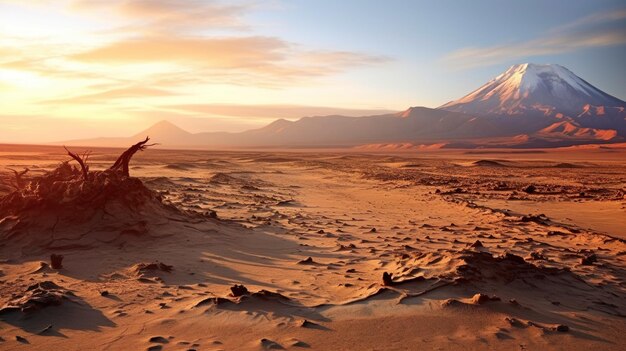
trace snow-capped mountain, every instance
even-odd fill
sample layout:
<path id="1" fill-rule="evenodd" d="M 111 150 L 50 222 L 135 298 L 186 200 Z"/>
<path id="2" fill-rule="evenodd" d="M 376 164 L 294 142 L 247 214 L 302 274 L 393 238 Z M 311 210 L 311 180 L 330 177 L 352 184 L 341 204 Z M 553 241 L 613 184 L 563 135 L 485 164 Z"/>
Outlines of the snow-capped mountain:
<path id="1" fill-rule="evenodd" d="M 461 99 L 447 103 L 439 108 L 450 111 L 484 115 L 526 115 L 530 114 L 563 117 L 575 117 L 584 112 L 585 106 L 625 107 L 626 103 L 596 88 L 564 67 L 556 64 L 538 64 L 526 63 L 512 66 L 506 71 Z"/>

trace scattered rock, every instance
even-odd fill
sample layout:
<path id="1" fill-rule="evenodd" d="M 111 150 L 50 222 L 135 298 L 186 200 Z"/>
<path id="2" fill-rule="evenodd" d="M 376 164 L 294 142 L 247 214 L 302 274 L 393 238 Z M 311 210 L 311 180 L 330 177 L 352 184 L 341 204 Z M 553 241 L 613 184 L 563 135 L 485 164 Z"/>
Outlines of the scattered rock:
<path id="1" fill-rule="evenodd" d="M 294 347 L 310 348 L 310 345 L 302 341 L 296 340 L 298 341 L 294 341 L 291 345 Z"/>
<path id="2" fill-rule="evenodd" d="M 477 293 L 479 294 L 475 294 L 470 301 L 474 304 L 483 304 L 487 302 L 494 301 L 500 301 L 501 299 L 495 295 L 490 297 L 491 296 L 485 295 L 487 294 Z"/>
<path id="3" fill-rule="evenodd" d="M 567 332 L 569 331 L 569 327 L 566 325 L 559 325 L 555 327 L 555 330 L 559 332 Z"/>
<path id="4" fill-rule="evenodd" d="M 530 258 L 533 260 L 547 260 L 547 259 L 542 253 L 535 251 L 534 251 L 530 253 Z"/>
<path id="5" fill-rule="evenodd" d="M 539 214 L 541 215 L 525 215 L 520 218 L 520 221 L 523 222 L 527 223 L 528 222 L 532 222 L 543 225 L 547 225 L 548 219 L 544 214 Z"/>
<path id="6" fill-rule="evenodd" d="M 584 265 L 593 265 L 593 263 L 597 262 L 597 256 L 594 254 L 590 254 L 582 258 L 581 259 L 581 264 Z"/>
<path id="7" fill-rule="evenodd" d="M 16 341 L 24 344 L 29 344 L 29 343 L 27 339 L 23 337 L 18 335 L 19 336 L 15 336 Z"/>
<path id="8" fill-rule="evenodd" d="M 472 245 L 471 243 L 471 247 L 478 248 L 484 247 L 481 241 L 480 240 L 476 240 Z"/>
<path id="9" fill-rule="evenodd" d="M 150 343 L 156 343 L 165 344 L 169 343 L 169 340 L 161 336 L 153 336 L 155 337 L 151 337 L 149 340 Z"/>
<path id="10" fill-rule="evenodd" d="M 314 259 L 313 261 L 312 257 L 308 257 L 307 259 L 299 261 L 298 264 L 303 265 L 310 265 L 315 264 Z"/>
<path id="11" fill-rule="evenodd" d="M 508 317 L 505 318 L 505 319 L 510 325 L 514 327 L 521 328 L 525 327 L 526 325 L 516 318 Z"/>
<path id="12" fill-rule="evenodd" d="M 455 299 L 451 298 L 446 300 L 441 303 L 442 307 L 446 307 L 459 306 L 463 304 L 463 303 Z"/>
<path id="13" fill-rule="evenodd" d="M 508 252 L 503 255 L 503 259 L 508 261 L 520 264 L 522 264 L 526 263 L 526 262 L 523 257 L 522 257 Z"/>
<path id="14" fill-rule="evenodd" d="M 384 272 L 382 277 L 383 283 L 383 285 L 388 286 L 390 286 L 394 284 L 393 280 L 392 279 L 392 273 Z"/>
<path id="15" fill-rule="evenodd" d="M 239 297 L 244 295 L 248 295 L 249 293 L 248 289 L 243 285 L 234 285 L 230 288 L 233 297 Z"/>
<path id="16" fill-rule="evenodd" d="M 63 267 L 62 263 L 64 256 L 62 255 L 51 254 L 50 258 L 51 262 L 51 265 L 52 269 L 62 269 Z"/>
<path id="17" fill-rule="evenodd" d="M 173 266 L 165 264 L 161 262 L 154 262 L 152 263 L 140 263 L 136 265 L 134 269 L 136 273 L 141 275 L 154 273 L 158 271 L 162 271 L 164 272 L 171 273 L 173 269 Z"/>
<path id="18" fill-rule="evenodd" d="M 262 339 L 261 339 L 260 343 L 263 348 L 269 350 L 283 350 L 284 348 L 279 344 L 271 340 L 264 338 Z"/>
<path id="19" fill-rule="evenodd" d="M 22 293 L 16 296 L 21 296 L 7 303 L 4 307 L 0 308 L 0 314 L 13 311 L 31 312 L 49 306 L 54 306 L 62 304 L 63 300 L 74 294 L 50 281 L 43 281 L 32 285 L 31 285 Z"/>

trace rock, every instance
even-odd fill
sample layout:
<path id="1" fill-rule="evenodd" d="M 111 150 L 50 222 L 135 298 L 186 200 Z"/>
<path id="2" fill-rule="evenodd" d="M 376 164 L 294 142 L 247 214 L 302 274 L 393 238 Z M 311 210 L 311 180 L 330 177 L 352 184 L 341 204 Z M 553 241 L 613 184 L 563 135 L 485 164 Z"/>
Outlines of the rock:
<path id="1" fill-rule="evenodd" d="M 318 326 L 318 324 L 309 321 L 305 319 L 300 323 L 300 327 L 305 328 L 310 328 Z"/>
<path id="2" fill-rule="evenodd" d="M 451 298 L 446 300 L 441 303 L 442 307 L 446 307 L 461 306 L 463 303 L 455 299 Z"/>
<path id="3" fill-rule="evenodd" d="M 522 191 L 527 192 L 525 193 L 531 194 L 535 193 L 537 189 L 534 185 L 531 184 L 523 188 Z"/>
<path id="4" fill-rule="evenodd" d="M 265 349 L 272 350 L 283 350 L 284 348 L 279 344 L 271 340 L 264 338 L 260 341 L 261 346 Z"/>
<path id="5" fill-rule="evenodd" d="M 535 251 L 534 251 L 530 253 L 530 258 L 534 260 L 547 260 L 545 256 L 539 252 Z"/>
<path id="6" fill-rule="evenodd" d="M 505 319 L 510 325 L 514 327 L 521 328 L 525 327 L 526 325 L 516 318 L 508 317 L 505 318 Z"/>
<path id="7" fill-rule="evenodd" d="M 156 271 L 161 271 L 169 273 L 173 270 L 173 266 L 165 264 L 161 262 L 154 262 L 152 263 L 140 263 L 135 266 L 135 271 L 140 274 L 152 273 Z"/>
<path id="8" fill-rule="evenodd" d="M 377 229 L 375 228 L 371 228 L 370 231 L 372 233 L 376 233 L 377 231 Z"/>
<path id="9" fill-rule="evenodd" d="M 543 225 L 547 225 L 547 223 L 549 219 L 544 214 L 536 215 L 532 215 L 528 214 L 530 215 L 525 215 L 520 218 L 520 221 L 525 223 L 532 222 Z"/>
<path id="10" fill-rule="evenodd" d="M 19 336 L 15 336 L 16 341 L 21 342 L 19 343 L 29 344 L 28 340 L 27 339 L 23 337 L 18 335 Z"/>
<path id="11" fill-rule="evenodd" d="M 308 348 L 312 347 L 310 345 L 302 341 L 298 340 L 294 340 L 291 345 L 291 346 L 295 347 Z"/>
<path id="12" fill-rule="evenodd" d="M 484 247 L 481 241 L 480 240 L 476 240 L 472 245 L 471 243 L 471 247 L 478 248 Z"/>
<path id="13" fill-rule="evenodd" d="M 51 254 L 50 258 L 51 262 L 51 265 L 52 269 L 62 269 L 63 267 L 62 263 L 64 256 L 62 255 Z"/>
<path id="14" fill-rule="evenodd" d="M 483 304 L 487 302 L 494 301 L 500 301 L 501 299 L 495 295 L 490 297 L 491 296 L 489 296 L 485 294 L 479 293 L 473 296 L 471 302 L 474 304 Z"/>
<path id="15" fill-rule="evenodd" d="M 161 336 L 153 336 L 155 337 L 151 337 L 149 340 L 150 343 L 159 343 L 164 344 L 169 343 L 169 340 Z"/>
<path id="16" fill-rule="evenodd" d="M 584 265 L 593 265 L 593 263 L 597 262 L 597 256 L 594 254 L 590 254 L 582 258 L 581 259 L 581 264 Z"/>
<path id="17" fill-rule="evenodd" d="M 298 264 L 305 265 L 310 265 L 315 264 L 315 263 L 312 258 L 313 257 L 308 257 L 307 259 L 299 261 Z"/>
<path id="18" fill-rule="evenodd" d="M 382 277 L 383 283 L 383 285 L 388 286 L 390 286 L 394 284 L 393 280 L 392 279 L 392 273 L 384 272 Z"/>
<path id="19" fill-rule="evenodd" d="M 244 295 L 248 295 L 249 293 L 248 289 L 243 285 L 239 285 L 235 284 L 237 285 L 233 285 L 230 289 L 232 293 L 232 296 L 237 297 L 243 296 Z"/>
<path id="20" fill-rule="evenodd" d="M 559 332 L 567 332 L 569 331 L 569 327 L 566 325 L 559 325 L 555 327 L 555 330 Z"/>
<path id="21" fill-rule="evenodd" d="M 0 309 L 0 314 L 13 311 L 30 312 L 50 306 L 56 306 L 62 304 L 63 300 L 74 294 L 50 281 L 43 281 L 38 283 L 31 285 L 22 293 L 17 295 L 18 297 L 8 302 L 4 307 Z"/>
<path id="22" fill-rule="evenodd" d="M 100 292 L 100 295 L 104 297 L 105 297 L 109 296 L 109 292 L 105 290 L 104 290 Z"/>
<path id="23" fill-rule="evenodd" d="M 522 264 L 526 263 L 523 257 L 507 252 L 503 255 L 503 259 L 509 261 L 509 262 L 513 262 L 518 264 Z"/>

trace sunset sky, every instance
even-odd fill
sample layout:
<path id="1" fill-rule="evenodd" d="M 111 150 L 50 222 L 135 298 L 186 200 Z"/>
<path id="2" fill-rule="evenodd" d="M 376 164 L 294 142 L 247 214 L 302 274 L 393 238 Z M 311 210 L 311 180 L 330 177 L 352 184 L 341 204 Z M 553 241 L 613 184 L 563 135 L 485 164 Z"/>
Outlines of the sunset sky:
<path id="1" fill-rule="evenodd" d="M 46 142 L 100 136 L 129 136 L 164 118 L 190 131 L 236 131 L 262 126 L 277 118 L 293 118 L 321 114 L 365 115 L 406 109 L 411 106 L 436 107 L 468 93 L 513 64 L 527 62 L 562 64 L 603 91 L 626 100 L 626 4 L 622 1 L 398 1 L 329 0 L 303 1 L 115 0 L 0 1 L 0 142 Z"/>

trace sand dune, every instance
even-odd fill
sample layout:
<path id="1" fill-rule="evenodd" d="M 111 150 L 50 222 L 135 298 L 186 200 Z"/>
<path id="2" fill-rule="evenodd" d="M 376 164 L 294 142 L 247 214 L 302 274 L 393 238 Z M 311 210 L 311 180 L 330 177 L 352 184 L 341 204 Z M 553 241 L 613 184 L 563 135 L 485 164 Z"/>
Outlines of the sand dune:
<path id="1" fill-rule="evenodd" d="M 36 206 L 0 213 L 0 350 L 89 349 L 172 350 L 354 349 L 539 350 L 618 350 L 625 343 L 626 235 L 619 223 L 626 211 L 625 162 L 610 151 L 604 159 L 600 150 L 564 157 L 562 152 L 473 154 L 443 152 L 416 157 L 410 154 L 278 153 L 149 150 L 132 158 L 130 190 L 107 199 L 103 209 L 88 202 L 74 211 L 65 210 L 82 189 L 55 206 L 56 212 Z M 34 170 L 24 180 L 44 175 L 68 158 L 57 148 L 34 149 L 28 154 L 1 151 L 0 162 L 17 169 L 24 165 Z M 104 171 L 120 153 L 116 150 L 95 150 L 93 171 Z M 2 170 L 2 196 L 13 192 L 13 173 Z M 51 267 L 50 254 L 63 255 L 62 268 Z M 617 225 L 602 225 L 612 219 Z"/>

